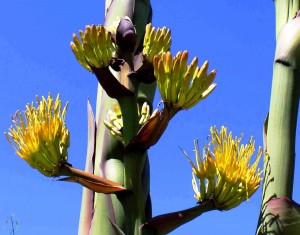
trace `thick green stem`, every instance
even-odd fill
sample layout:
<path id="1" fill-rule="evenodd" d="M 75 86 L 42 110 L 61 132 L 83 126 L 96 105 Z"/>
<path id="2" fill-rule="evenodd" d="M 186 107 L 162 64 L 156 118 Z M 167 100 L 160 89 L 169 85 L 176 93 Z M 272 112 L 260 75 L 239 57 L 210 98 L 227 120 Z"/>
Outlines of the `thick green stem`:
<path id="1" fill-rule="evenodd" d="M 143 178 L 142 178 L 144 167 L 145 167 L 146 157 L 142 152 L 130 152 L 125 154 L 124 158 L 125 176 L 125 187 L 131 190 L 133 192 L 127 196 L 126 201 L 126 213 L 128 220 L 127 234 L 133 234 L 137 235 L 141 234 L 140 230 L 140 226 L 145 222 L 146 216 L 146 202 L 147 198 L 144 197 Z"/>
<path id="2" fill-rule="evenodd" d="M 115 101 L 109 97 L 100 85 L 98 85 L 96 116 L 97 129 L 95 151 L 94 174 L 106 177 L 119 183 L 124 185 L 123 170 L 124 172 L 123 155 L 123 146 L 118 141 L 113 138 L 103 124 L 103 121 L 106 119 L 107 111 L 112 108 Z M 126 225 L 126 218 L 124 210 L 124 207 L 119 199 L 116 195 L 106 195 L 95 193 L 94 200 L 94 212 L 93 221 L 90 234 L 115 234 L 115 232 L 110 221 L 114 222 L 117 226 L 123 230 Z M 126 1 L 113 0 L 105 2 L 105 12 L 106 16 L 104 25 L 107 27 L 111 26 L 112 22 L 118 17 L 122 17 L 127 16 L 132 17 L 133 12 L 132 11 L 134 5 L 134 1 Z"/>
<path id="3" fill-rule="evenodd" d="M 94 174 L 103 177 L 105 177 L 118 183 L 123 185 L 123 169 L 117 171 L 115 167 L 119 167 L 122 162 L 122 146 L 111 135 L 103 124 L 103 120 L 105 120 L 108 109 L 111 109 L 114 101 L 107 96 L 99 85 L 98 93 L 96 119 L 97 127 L 96 138 L 95 151 Z M 94 212 L 90 234 L 92 235 L 107 234 L 115 234 L 112 226 L 110 220 L 115 223 L 121 228 L 124 226 L 125 222 L 123 207 L 115 195 L 107 195 L 95 193 L 94 198 Z M 118 162 L 118 164 L 111 164 L 114 162 Z"/>
<path id="4" fill-rule="evenodd" d="M 265 174 L 261 213 L 258 225 L 258 234 L 268 234 L 271 230 L 273 234 L 282 234 L 277 230 L 276 223 L 271 227 L 270 217 L 266 213 L 265 206 L 268 201 L 273 198 L 287 197 L 292 198 L 292 194 L 295 160 L 295 140 L 300 89 L 300 18 L 297 17 L 285 25 L 278 36 L 274 63 L 272 88 L 267 133 L 267 151 L 269 159 L 265 163 Z"/>
<path id="5" fill-rule="evenodd" d="M 123 122 L 123 136 L 125 144 L 125 146 L 129 143 L 136 134 L 137 133 L 139 128 L 138 119 L 137 98 L 134 96 L 130 97 L 123 97 L 119 99 L 118 98 L 118 102 L 122 112 Z"/>
<path id="6" fill-rule="evenodd" d="M 275 62 L 274 67 L 274 73 L 272 89 L 271 102 L 269 116 L 267 136 L 267 152 L 270 157 L 270 160 L 266 162 L 266 175 L 264 188 L 263 203 L 264 203 L 274 197 L 292 197 L 293 178 L 294 174 L 295 150 L 295 135 L 298 106 L 298 101 L 299 71 L 298 71 L 279 62 Z"/>
<path id="7" fill-rule="evenodd" d="M 149 170 L 145 171 L 141 166 L 148 162 L 146 153 L 131 153 L 138 159 L 135 164 L 130 163 L 133 158 L 129 157 L 130 153 L 124 153 L 124 146 L 114 138 L 102 123 L 106 119 L 107 111 L 113 107 L 114 100 L 108 97 L 106 93 L 99 84 L 98 88 L 96 112 L 96 120 L 95 153 L 93 161 L 94 170 L 94 174 L 105 177 L 122 185 L 125 185 L 124 180 L 140 175 L 139 171 L 143 170 L 143 177 L 137 179 L 131 187 L 138 188 L 134 190 L 133 196 L 128 196 L 132 202 L 138 201 L 137 208 L 134 213 L 141 218 L 136 211 L 143 211 L 139 208 L 145 209 L 146 199 L 149 194 Z M 105 234 L 116 235 L 121 233 L 116 231 L 116 227 L 124 231 L 128 223 L 127 208 L 126 204 L 127 200 L 123 199 L 128 195 L 107 195 L 94 193 L 93 201 L 88 203 L 83 201 L 82 208 L 90 208 L 92 202 L 93 217 L 90 222 L 91 224 L 89 235 L 96 235 Z M 145 26 L 149 18 L 151 9 L 149 0 L 106 0 L 105 14 L 106 16 L 104 26 L 109 27 L 116 18 L 126 16 L 130 17 L 137 28 L 138 42 L 140 45 L 144 32 Z M 136 124 L 137 120 L 134 120 L 135 125 L 131 126 L 127 124 L 124 130 L 126 142 L 128 142 L 136 132 L 138 127 Z M 129 101 L 132 105 L 126 109 L 122 108 L 124 113 L 132 113 L 136 112 L 133 116 L 137 119 L 137 104 L 136 97 L 134 101 Z M 146 96 L 145 99 L 151 101 L 153 98 L 154 89 L 151 89 L 151 92 L 145 92 Z M 132 165 L 131 169 L 132 175 L 123 175 L 130 170 L 125 171 L 124 167 L 125 161 L 127 165 Z M 139 188 L 135 185 L 141 185 L 140 181 L 144 183 Z M 129 233 L 126 232 L 127 235 L 133 234 L 133 231 Z M 134 222 L 134 224 L 139 224 L 142 222 Z M 130 119 L 130 115 L 125 121 Z M 85 226 L 85 231 L 89 228 Z M 81 223 L 85 223 L 82 219 Z M 153 104 L 149 103 L 150 107 Z"/>
<path id="8" fill-rule="evenodd" d="M 150 177 L 143 175 L 143 171 L 145 167 L 146 159 L 147 156 L 142 151 L 133 151 L 125 152 L 124 157 L 124 186 L 132 192 L 128 195 L 126 195 L 125 202 L 127 221 L 126 234 L 133 234 L 137 235 L 140 234 L 140 226 L 145 222 L 146 200 L 145 196 L 144 198 L 143 177 Z M 123 134 L 125 145 L 129 143 L 136 134 L 139 128 L 137 112 L 137 97 L 123 97 L 118 100 L 122 112 L 123 120 Z"/>

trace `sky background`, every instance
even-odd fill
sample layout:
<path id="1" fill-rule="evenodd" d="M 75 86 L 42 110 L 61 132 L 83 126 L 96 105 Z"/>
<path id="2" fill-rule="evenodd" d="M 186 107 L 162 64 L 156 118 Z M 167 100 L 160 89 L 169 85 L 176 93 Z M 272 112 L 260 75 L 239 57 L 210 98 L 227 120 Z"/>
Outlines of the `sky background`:
<path id="1" fill-rule="evenodd" d="M 273 1 L 269 0 L 230 0 L 200 1 L 196 0 L 184 1 L 153 0 L 153 26 L 158 27 L 168 26 L 172 31 L 172 53 L 187 49 L 190 55 L 189 62 L 194 56 L 198 56 L 200 64 L 206 60 L 210 61 L 210 70 L 217 69 L 216 82 L 218 86 L 208 98 L 189 111 L 183 111 L 176 115 L 158 144 L 150 149 L 151 179 L 151 191 L 154 215 L 185 209 L 195 205 L 191 181 L 191 167 L 177 146 L 183 147 L 193 158 L 193 139 L 198 138 L 201 146 L 206 143 L 210 127 L 225 125 L 235 136 L 244 133 L 244 144 L 254 135 L 257 146 L 262 144 L 262 126 L 268 110 L 272 75 L 272 66 L 275 47 L 275 21 Z M 0 132 L 5 132 L 11 124 L 10 116 L 18 109 L 24 110 L 27 103 L 35 100 L 35 95 L 46 96 L 50 92 L 55 96 L 59 92 L 64 103 L 68 100 L 67 125 L 71 133 L 71 145 L 69 151 L 69 162 L 78 168 L 84 169 L 87 137 L 87 125 L 86 104 L 89 99 L 95 112 L 97 85 L 97 79 L 78 64 L 69 47 L 72 33 L 84 28 L 86 24 L 103 24 L 104 1 L 54 0 L 50 1 L 24 0 L 2 1 L 0 20 L 0 108 Z M 10 235 L 10 228 L 5 222 L 12 214 L 19 224 L 17 235 L 53 234 L 60 235 L 77 235 L 82 189 L 80 185 L 63 182 L 58 182 L 54 179 L 45 177 L 29 167 L 24 161 L 17 157 L 3 135 L 0 136 L 0 234 Z M 244 202 L 238 208 L 224 212 L 212 211 L 201 216 L 171 233 L 175 235 L 192 234 L 254 234 L 258 218 L 261 194 L 260 188 L 248 203 Z M 294 200 L 299 201 L 299 162 L 296 162 Z M 158 104 L 160 96 L 156 95 L 154 105 Z"/>

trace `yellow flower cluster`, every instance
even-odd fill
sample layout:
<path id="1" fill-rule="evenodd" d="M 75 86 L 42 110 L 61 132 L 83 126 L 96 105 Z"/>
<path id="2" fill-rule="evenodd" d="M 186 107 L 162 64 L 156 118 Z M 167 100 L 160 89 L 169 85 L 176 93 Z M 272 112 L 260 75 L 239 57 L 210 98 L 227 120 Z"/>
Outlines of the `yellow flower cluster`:
<path id="1" fill-rule="evenodd" d="M 5 134 L 10 144 L 14 147 L 16 154 L 26 161 L 30 166 L 38 170 L 43 174 L 47 176 L 58 176 L 62 164 L 67 162 L 68 155 L 67 150 L 70 143 L 70 134 L 65 124 L 65 120 L 67 105 L 67 103 L 63 109 L 60 98 L 58 94 L 55 101 L 49 93 L 47 100 L 43 96 L 41 100 L 36 96 L 38 106 L 36 108 L 33 103 L 31 104 L 27 104 L 26 109 L 22 114 L 19 110 L 12 118 L 14 125 L 9 128 L 9 131 Z"/>
<path id="2" fill-rule="evenodd" d="M 192 61 L 191 64 L 187 66 L 188 54 L 187 50 L 183 52 L 179 51 L 173 59 L 170 52 L 162 53 L 161 55 L 155 56 L 153 61 L 154 69 L 154 74 L 156 78 L 159 91 L 163 100 L 170 108 L 175 110 L 188 109 L 196 105 L 200 100 L 204 99 L 213 91 L 216 86 L 215 82 L 212 84 L 216 74 L 216 70 L 211 71 L 207 76 L 208 63 L 207 61 L 200 67 L 198 67 L 198 60 L 196 56 Z"/>
<path id="3" fill-rule="evenodd" d="M 73 34 L 73 42 L 70 43 L 71 48 L 76 58 L 81 65 L 87 70 L 92 71 L 92 67 L 96 68 L 100 68 L 108 66 L 111 59 L 116 51 L 116 46 L 113 42 L 111 38 L 111 34 L 104 26 L 100 25 L 96 26 L 91 24 L 91 26 L 87 25 L 84 33 L 82 30 L 79 31 L 80 39 L 78 38 L 76 34 Z"/>
<path id="4" fill-rule="evenodd" d="M 250 198 L 259 187 L 261 180 L 261 170 L 256 168 L 263 153 L 262 149 L 259 148 L 256 158 L 253 164 L 250 163 L 250 159 L 254 152 L 254 142 L 252 137 L 247 145 L 240 144 L 242 138 L 232 138 L 232 133 L 227 134 L 227 129 L 223 126 L 219 133 L 215 126 L 210 129 L 212 139 L 209 147 L 205 147 L 205 153 L 203 159 L 200 159 L 199 147 L 197 142 L 195 140 L 196 166 L 184 151 L 184 153 L 188 159 L 192 166 L 193 172 L 193 176 L 192 183 L 196 199 L 200 202 L 211 199 L 215 200 L 217 208 L 223 210 L 228 210 L 237 206 L 242 202 Z M 201 186 L 199 191 L 198 184 Z"/>
<path id="5" fill-rule="evenodd" d="M 163 29 L 158 28 L 156 31 L 154 26 L 153 28 L 151 23 L 150 23 L 146 25 L 145 34 L 143 44 L 143 53 L 148 61 L 152 62 L 153 59 L 155 55 L 158 55 L 169 50 L 171 45 L 171 31 L 165 27 L 161 28 Z"/>

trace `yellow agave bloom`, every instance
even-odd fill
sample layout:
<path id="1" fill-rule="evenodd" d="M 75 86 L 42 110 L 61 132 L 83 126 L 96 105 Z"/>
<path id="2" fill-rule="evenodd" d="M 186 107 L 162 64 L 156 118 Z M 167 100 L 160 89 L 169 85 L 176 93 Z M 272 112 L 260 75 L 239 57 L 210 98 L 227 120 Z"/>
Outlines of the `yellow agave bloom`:
<path id="1" fill-rule="evenodd" d="M 118 140 L 122 142 L 123 142 L 123 135 L 122 130 L 123 126 L 123 122 L 121 110 L 118 104 L 119 103 L 114 103 L 113 106 L 114 111 L 110 110 L 108 110 L 107 115 L 107 120 L 105 120 L 103 121 L 105 126 L 106 126 L 114 137 Z"/>
<path id="2" fill-rule="evenodd" d="M 189 159 L 193 169 L 193 176 L 192 183 L 197 200 L 200 202 L 211 199 L 214 199 L 216 203 L 216 207 L 221 210 L 228 210 L 237 206 L 242 202 L 249 199 L 258 188 L 262 179 L 261 176 L 262 171 L 257 168 L 258 164 L 263 152 L 260 147 L 253 164 L 250 163 L 250 159 L 255 150 L 252 137 L 247 145 L 241 144 L 242 138 L 232 138 L 232 133 L 227 134 L 227 130 L 223 125 L 219 133 L 215 126 L 210 129 L 212 139 L 210 145 L 205 150 L 204 158 L 200 160 L 200 156 L 198 144 L 195 144 L 196 160 L 197 166 Z M 198 184 L 201 186 L 199 191 Z"/>
<path id="3" fill-rule="evenodd" d="M 113 42 L 111 38 L 111 33 L 104 26 L 100 25 L 97 26 L 93 25 L 87 25 L 84 33 L 82 30 L 79 31 L 80 39 L 78 38 L 76 34 L 73 34 L 73 42 L 70 43 L 71 48 L 76 58 L 81 65 L 87 70 L 92 71 L 92 67 L 97 68 L 107 67 L 110 61 L 114 55 L 116 51 L 116 46 Z"/>
<path id="4" fill-rule="evenodd" d="M 176 113 L 178 111 L 182 109 L 188 109 L 197 104 L 200 100 L 204 99 L 213 91 L 217 84 L 212 83 L 216 75 L 216 70 L 211 71 L 207 76 L 208 63 L 207 61 L 200 67 L 198 67 L 198 60 L 196 56 L 192 61 L 191 64 L 187 66 L 188 56 L 188 51 L 181 52 L 180 50 L 173 59 L 170 52 L 166 52 L 154 57 L 153 63 L 154 69 L 154 74 L 157 80 L 157 85 L 161 95 L 162 99 L 167 106 Z"/>
<path id="5" fill-rule="evenodd" d="M 165 27 L 156 29 L 155 31 L 155 27 L 152 27 L 152 23 L 148 23 L 146 27 L 144 39 L 143 44 L 143 55 L 145 55 L 147 60 L 151 62 L 152 62 L 155 55 L 158 55 L 169 50 L 171 45 L 171 31 Z"/>
<path id="6" fill-rule="evenodd" d="M 63 109 L 59 95 L 57 95 L 55 102 L 50 94 L 46 100 L 43 96 L 41 100 L 36 96 L 38 106 L 36 108 L 33 103 L 26 105 L 26 109 L 22 114 L 19 110 L 12 118 L 14 125 L 10 127 L 8 132 L 5 134 L 10 144 L 14 147 L 16 154 L 26 161 L 30 166 L 38 170 L 43 174 L 47 176 L 58 176 L 61 165 L 67 162 L 68 155 L 67 150 L 70 143 L 70 135 L 65 123 L 65 118 L 67 107 L 67 103 Z"/>

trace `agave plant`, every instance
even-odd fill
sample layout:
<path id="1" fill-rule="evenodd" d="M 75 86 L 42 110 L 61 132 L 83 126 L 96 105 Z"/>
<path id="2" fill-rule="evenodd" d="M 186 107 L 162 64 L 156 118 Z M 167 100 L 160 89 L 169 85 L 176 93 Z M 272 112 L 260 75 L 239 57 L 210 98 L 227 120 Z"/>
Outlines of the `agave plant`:
<path id="1" fill-rule="evenodd" d="M 192 174 L 191 180 L 197 205 L 193 207 L 152 217 L 152 210 L 150 192 L 150 175 L 148 149 L 157 143 L 173 118 L 179 111 L 191 109 L 212 94 L 217 85 L 214 81 L 217 73 L 215 69 L 209 71 L 209 62 L 205 61 L 199 65 L 197 56 L 188 63 L 188 51 L 179 51 L 173 56 L 170 51 L 172 40 L 171 30 L 166 27 L 156 28 L 151 24 L 152 13 L 150 1 L 128 1 L 106 0 L 105 23 L 98 25 L 88 25 L 77 33 L 73 34 L 70 46 L 78 63 L 89 72 L 94 74 L 99 84 L 95 116 L 89 102 L 87 107 L 88 115 L 88 139 L 85 171 L 73 167 L 68 156 L 68 148 L 70 144 L 70 135 L 65 119 L 67 112 L 67 103 L 64 107 L 58 94 L 54 100 L 51 94 L 43 98 L 36 97 L 36 103 L 28 104 L 23 112 L 18 111 L 12 117 L 13 125 L 5 135 L 19 157 L 23 159 L 33 168 L 48 177 L 59 177 L 59 181 L 75 182 L 84 186 L 83 190 L 78 234 L 147 235 L 166 234 L 206 212 L 214 210 L 226 211 L 234 208 L 250 198 L 258 189 L 264 176 L 262 203 L 256 234 L 298 234 L 300 229 L 299 216 L 299 205 L 292 200 L 292 192 L 295 156 L 295 137 L 300 87 L 298 66 L 300 18 L 296 13 L 300 7 L 300 2 L 278 0 L 274 1 L 276 6 L 276 27 L 277 39 L 270 110 L 264 125 L 264 151 L 260 147 L 255 152 L 255 142 L 252 136 L 246 145 L 242 143 L 243 135 L 235 137 L 226 127 L 211 127 L 209 143 L 200 150 L 198 140 L 194 141 L 194 158 L 182 150 L 190 165 Z M 161 96 L 161 107 L 153 110 L 153 99 L 156 86 Z M 258 168 L 259 162 L 264 155 L 264 169 Z"/>

